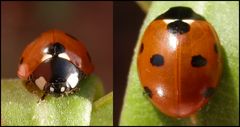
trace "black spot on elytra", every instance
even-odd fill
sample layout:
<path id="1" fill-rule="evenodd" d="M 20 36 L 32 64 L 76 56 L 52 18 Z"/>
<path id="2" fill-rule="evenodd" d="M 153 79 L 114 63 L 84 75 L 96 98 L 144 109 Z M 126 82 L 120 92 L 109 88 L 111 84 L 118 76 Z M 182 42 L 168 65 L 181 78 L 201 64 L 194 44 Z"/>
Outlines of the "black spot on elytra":
<path id="1" fill-rule="evenodd" d="M 65 47 L 61 44 L 58 42 L 54 42 L 56 43 L 53 43 L 49 45 L 48 44 L 48 49 L 47 53 L 52 55 L 55 56 L 61 53 L 64 53 L 65 51 Z"/>
<path id="2" fill-rule="evenodd" d="M 91 59 L 91 58 L 88 52 L 87 51 L 87 56 L 90 62 L 92 62 Z"/>
<path id="3" fill-rule="evenodd" d="M 183 34 L 189 32 L 190 28 L 190 25 L 186 23 L 181 21 L 182 20 L 178 20 L 173 22 L 172 22 L 167 25 L 167 28 L 170 33 L 175 34 Z"/>
<path id="4" fill-rule="evenodd" d="M 65 33 L 66 35 L 77 41 L 79 40 L 75 37 L 67 33 Z"/>
<path id="5" fill-rule="evenodd" d="M 214 43 L 214 50 L 217 54 L 218 52 L 218 47 L 216 43 Z"/>
<path id="6" fill-rule="evenodd" d="M 20 64 L 22 64 L 24 59 L 23 56 L 20 60 Z"/>
<path id="7" fill-rule="evenodd" d="M 141 43 L 141 47 L 140 48 L 139 53 L 142 53 L 144 49 L 144 45 L 145 44 Z"/>
<path id="8" fill-rule="evenodd" d="M 216 89 L 212 87 L 208 87 L 202 94 L 205 98 L 208 98 L 212 96 L 215 90 Z"/>
<path id="9" fill-rule="evenodd" d="M 152 98 L 152 92 L 148 87 L 144 87 L 144 90 L 147 95 L 151 98 Z"/>
<path id="10" fill-rule="evenodd" d="M 191 65 L 194 67 L 201 67 L 206 65 L 207 64 L 207 60 L 203 57 L 200 55 L 196 55 L 198 56 L 193 56 L 191 61 Z"/>
<path id="11" fill-rule="evenodd" d="M 164 13 L 156 18 L 155 20 L 164 19 L 186 19 L 201 20 L 205 20 L 204 17 L 203 17 L 200 15 L 194 12 L 191 8 L 187 7 L 177 6 L 179 7 L 173 7 L 168 10 Z"/>
<path id="12" fill-rule="evenodd" d="M 162 55 L 158 54 L 154 54 L 150 59 L 150 61 L 153 67 L 154 66 L 162 66 L 164 63 L 164 59 Z"/>

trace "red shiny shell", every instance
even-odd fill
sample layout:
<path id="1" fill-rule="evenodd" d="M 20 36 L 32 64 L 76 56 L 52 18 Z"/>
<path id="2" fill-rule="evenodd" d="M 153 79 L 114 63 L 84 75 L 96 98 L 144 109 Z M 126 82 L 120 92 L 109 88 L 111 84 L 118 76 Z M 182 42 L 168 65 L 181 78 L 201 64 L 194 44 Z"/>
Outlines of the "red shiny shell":
<path id="1" fill-rule="evenodd" d="M 75 38 L 59 30 L 49 30 L 49 31 L 42 33 L 41 36 L 36 39 L 26 47 L 21 57 L 21 58 L 17 74 L 19 78 L 24 79 L 26 80 L 42 61 L 43 55 L 44 55 L 43 51 L 45 47 L 52 43 L 58 42 L 59 43 L 63 45 L 64 45 L 66 54 L 69 56 L 71 62 L 77 66 L 80 69 L 87 75 L 93 72 L 94 68 L 93 64 L 91 62 L 90 57 L 85 46 L 81 43 Z"/>
<path id="2" fill-rule="evenodd" d="M 218 47 L 220 46 L 219 40 L 216 33 L 211 25 L 207 22 L 203 20 L 195 20 L 189 25 L 190 27 L 189 31 L 183 34 L 175 34 L 171 33 L 167 30 L 168 24 L 162 20 L 155 20 L 146 29 L 142 39 L 142 42 L 137 61 L 139 76 L 141 83 L 145 89 L 146 92 L 148 92 L 152 102 L 159 110 L 169 116 L 176 117 L 187 117 L 191 115 L 201 108 L 205 104 L 207 103 L 212 91 L 218 84 L 220 79 L 222 68 L 221 55 Z M 154 53 L 163 56 L 153 59 Z"/>

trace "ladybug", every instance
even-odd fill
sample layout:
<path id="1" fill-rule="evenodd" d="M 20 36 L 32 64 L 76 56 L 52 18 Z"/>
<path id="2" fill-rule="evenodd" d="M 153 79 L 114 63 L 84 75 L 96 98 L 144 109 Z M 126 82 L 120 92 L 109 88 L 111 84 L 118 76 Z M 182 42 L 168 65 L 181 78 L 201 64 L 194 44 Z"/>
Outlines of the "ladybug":
<path id="1" fill-rule="evenodd" d="M 159 16 L 153 21 L 149 25 L 146 29 L 141 40 L 140 48 L 138 53 L 137 62 L 138 73 L 140 81 L 144 89 L 154 106 L 158 108 L 162 112 L 167 115 L 176 118 L 189 117 L 197 112 L 202 107 L 206 104 L 216 88 L 220 79 L 222 71 L 222 61 L 220 51 L 220 43 L 217 34 L 212 26 L 200 15 L 194 12 L 191 8 L 178 6 L 179 7 L 172 7 L 164 13 Z"/>
<path id="2" fill-rule="evenodd" d="M 62 31 L 53 29 L 55 30 L 50 30 L 41 34 L 41 36 L 36 39 L 26 47 L 20 59 L 20 63 L 18 69 L 17 74 L 19 78 L 25 80 L 30 83 L 36 85 L 38 89 L 45 92 L 41 99 L 43 99 L 48 94 L 52 94 L 57 96 L 62 95 L 66 93 L 72 93 L 79 88 L 79 82 L 85 78 L 93 72 L 94 68 L 93 64 L 92 64 L 90 56 L 87 50 L 83 44 L 79 42 L 76 38 Z"/>

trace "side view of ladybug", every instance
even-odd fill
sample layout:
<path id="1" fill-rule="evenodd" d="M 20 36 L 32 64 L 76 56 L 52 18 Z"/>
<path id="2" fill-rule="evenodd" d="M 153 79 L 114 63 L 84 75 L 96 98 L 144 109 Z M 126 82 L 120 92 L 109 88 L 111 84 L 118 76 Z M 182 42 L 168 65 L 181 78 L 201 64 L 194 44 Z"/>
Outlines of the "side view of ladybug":
<path id="1" fill-rule="evenodd" d="M 41 99 L 43 99 L 47 94 L 51 94 L 59 96 L 65 93 L 70 93 L 79 87 L 79 81 L 80 81 L 93 72 L 94 68 L 93 63 L 92 65 L 91 59 L 87 50 L 83 44 L 79 42 L 76 38 L 59 30 L 49 30 L 49 31 L 42 33 L 42 35 L 36 39 L 26 47 L 20 59 L 20 63 L 19 65 L 17 74 L 20 79 L 26 80 L 37 86 L 41 90 L 45 93 Z"/>
<path id="2" fill-rule="evenodd" d="M 141 40 L 141 44 L 138 56 L 137 62 L 139 78 L 144 89 L 151 101 L 160 111 L 169 116 L 177 118 L 188 117 L 195 113 L 208 102 L 209 99 L 212 95 L 220 80 L 222 71 L 222 62 L 220 50 L 220 43 L 217 34 L 212 26 L 200 15 L 194 12 L 191 8 L 178 6 L 180 7 L 171 7 L 169 10 L 159 16 L 153 21 L 147 27 Z"/>

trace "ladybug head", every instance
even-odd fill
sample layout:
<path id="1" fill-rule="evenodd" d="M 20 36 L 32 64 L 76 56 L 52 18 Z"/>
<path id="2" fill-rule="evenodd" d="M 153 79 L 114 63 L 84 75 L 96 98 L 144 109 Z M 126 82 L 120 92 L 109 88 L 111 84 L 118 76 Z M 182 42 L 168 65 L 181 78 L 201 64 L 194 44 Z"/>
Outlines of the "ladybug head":
<path id="1" fill-rule="evenodd" d="M 67 92 L 71 90 L 71 84 L 70 84 L 64 79 L 56 79 L 55 81 L 50 83 L 51 82 L 47 82 L 44 87 L 44 91 L 51 94 L 59 96 L 61 94 Z M 76 77 L 75 82 L 79 81 L 78 80 L 78 79 L 76 76 L 75 79 Z"/>
<path id="2" fill-rule="evenodd" d="M 58 95 L 69 92 L 74 89 L 78 87 L 79 83 L 85 76 L 85 74 L 74 65 L 74 64 L 67 60 L 63 58 L 59 57 L 55 56 L 57 57 L 53 57 L 42 62 L 33 72 L 30 79 L 33 82 L 38 86 L 40 90 L 44 90 L 47 93 Z"/>

